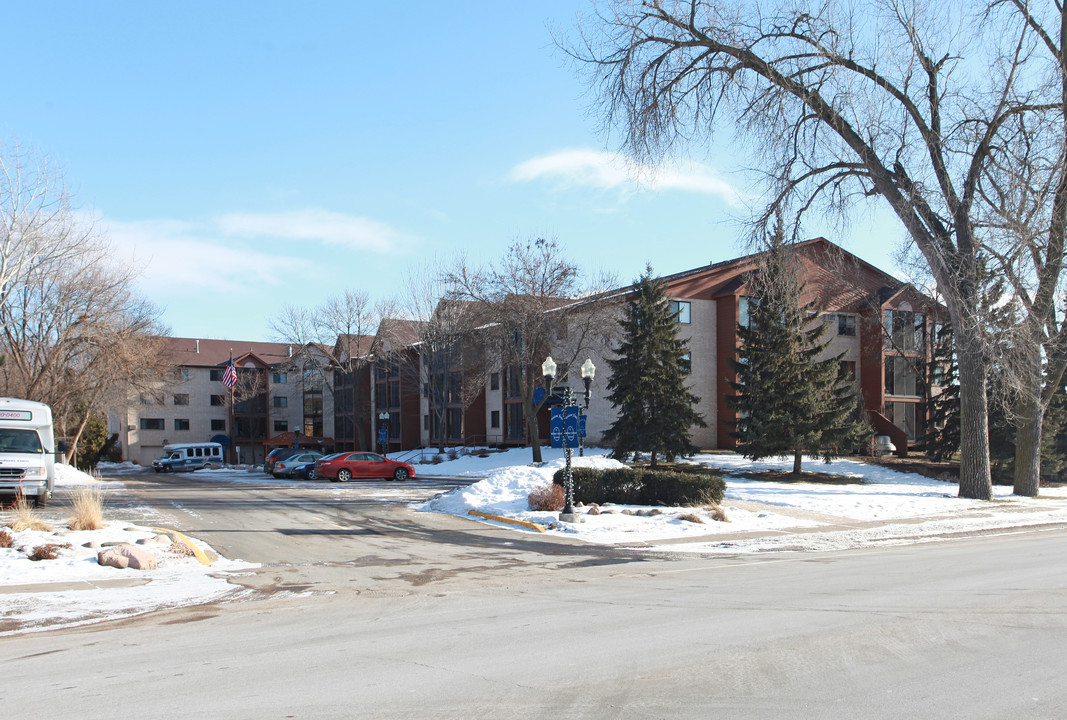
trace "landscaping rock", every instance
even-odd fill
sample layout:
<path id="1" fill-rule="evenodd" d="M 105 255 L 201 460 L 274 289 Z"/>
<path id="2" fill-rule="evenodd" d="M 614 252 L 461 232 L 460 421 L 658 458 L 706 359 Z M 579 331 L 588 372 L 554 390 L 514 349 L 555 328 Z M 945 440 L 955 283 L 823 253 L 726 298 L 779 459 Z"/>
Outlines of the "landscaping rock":
<path id="1" fill-rule="evenodd" d="M 596 503 L 591 503 L 588 510 L 587 515 L 600 515 L 601 511 L 599 507 Z"/>
<path id="2" fill-rule="evenodd" d="M 123 544 L 104 549 L 98 553 L 98 564 L 123 569 L 127 568 L 143 570 L 149 570 L 156 569 L 158 564 L 154 555 L 145 549 L 128 544 Z"/>

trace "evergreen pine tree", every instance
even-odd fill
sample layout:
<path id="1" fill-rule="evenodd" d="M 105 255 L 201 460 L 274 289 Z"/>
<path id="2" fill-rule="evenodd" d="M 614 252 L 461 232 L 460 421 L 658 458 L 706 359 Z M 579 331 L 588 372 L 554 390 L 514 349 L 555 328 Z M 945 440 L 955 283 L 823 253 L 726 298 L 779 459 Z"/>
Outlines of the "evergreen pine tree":
<path id="1" fill-rule="evenodd" d="M 625 460 L 641 452 L 651 452 L 651 465 L 655 467 L 661 454 L 669 463 L 677 456 L 689 455 L 697 451 L 690 440 L 690 431 L 693 426 L 706 427 L 706 422 L 692 407 L 700 400 L 685 386 L 689 370 L 686 360 L 687 341 L 680 339 L 675 315 L 661 283 L 653 278 L 651 266 L 634 284 L 632 298 L 621 321 L 622 341 L 616 352 L 617 358 L 607 360 L 613 374 L 607 384 L 608 398 L 618 410 L 618 418 L 605 433 L 604 439 L 614 446 L 612 457 Z"/>
<path id="2" fill-rule="evenodd" d="M 738 360 L 730 360 L 738 379 L 730 383 L 736 394 L 726 400 L 738 413 L 735 434 L 745 457 L 755 460 L 765 457 L 793 455 L 793 473 L 801 473 L 803 454 L 822 456 L 827 463 L 836 455 L 854 451 L 870 436 L 869 428 L 857 420 L 858 408 L 851 378 L 845 376 L 840 356 L 819 360 L 828 341 L 822 340 L 826 325 L 816 319 L 818 314 L 814 303 L 800 305 L 802 287 L 789 264 L 790 257 L 779 234 L 773 239 L 760 272 L 753 274 L 750 284 L 757 297 L 750 302 L 749 324 L 737 326 L 741 343 Z"/>
<path id="3" fill-rule="evenodd" d="M 927 387 L 940 386 L 940 391 L 936 396 L 929 392 L 927 401 L 929 425 L 923 439 L 927 457 L 936 462 L 949 459 L 959 451 L 960 437 L 959 389 L 954 350 L 950 325 L 944 324 L 937 327 L 933 341 L 933 353 Z"/>

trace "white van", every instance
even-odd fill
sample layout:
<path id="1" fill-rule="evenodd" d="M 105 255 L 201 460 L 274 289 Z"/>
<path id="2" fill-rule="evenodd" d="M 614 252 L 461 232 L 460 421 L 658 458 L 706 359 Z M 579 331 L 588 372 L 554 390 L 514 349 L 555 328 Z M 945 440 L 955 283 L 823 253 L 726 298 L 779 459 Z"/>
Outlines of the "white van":
<path id="1" fill-rule="evenodd" d="M 191 471 L 208 467 L 213 464 L 222 464 L 223 460 L 222 444 L 214 442 L 202 443 L 178 443 L 164 446 L 164 455 L 151 463 L 156 473 L 163 472 Z"/>
<path id="2" fill-rule="evenodd" d="M 55 474 L 55 446 L 52 413 L 50 407 L 42 403 L 22 399 L 0 398 L 0 494 L 32 497 L 36 506 L 44 506 L 51 497 L 54 488 Z"/>

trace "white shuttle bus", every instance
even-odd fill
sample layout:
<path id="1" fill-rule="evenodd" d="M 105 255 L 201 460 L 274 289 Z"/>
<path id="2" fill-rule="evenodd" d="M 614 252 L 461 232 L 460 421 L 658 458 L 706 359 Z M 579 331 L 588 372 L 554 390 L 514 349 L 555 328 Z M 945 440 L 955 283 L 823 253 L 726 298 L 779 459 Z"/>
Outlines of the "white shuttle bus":
<path id="1" fill-rule="evenodd" d="M 170 472 L 191 471 L 223 463 L 223 453 L 221 444 L 213 442 L 201 443 L 178 443 L 165 445 L 163 456 L 153 461 L 152 465 L 155 472 Z"/>
<path id="2" fill-rule="evenodd" d="M 55 446 L 52 413 L 50 407 L 42 403 L 22 399 L 0 398 L 0 495 L 21 495 L 27 498 L 33 498 L 35 506 L 43 506 L 48 502 L 53 491 L 55 478 Z"/>

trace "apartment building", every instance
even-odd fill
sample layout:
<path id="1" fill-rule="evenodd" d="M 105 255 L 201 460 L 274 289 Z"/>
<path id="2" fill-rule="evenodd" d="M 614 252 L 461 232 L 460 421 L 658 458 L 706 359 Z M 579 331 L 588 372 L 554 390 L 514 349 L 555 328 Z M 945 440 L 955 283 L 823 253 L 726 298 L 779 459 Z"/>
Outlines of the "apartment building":
<path id="1" fill-rule="evenodd" d="M 118 433 L 124 458 L 145 465 L 161 455 L 164 446 L 171 443 L 221 441 L 231 462 L 261 463 L 272 443 L 289 444 L 297 440 L 303 445 L 332 448 L 332 439 L 328 437 L 334 427 L 333 394 L 329 389 L 329 376 L 322 371 L 327 352 L 315 346 L 304 347 L 278 343 L 167 337 L 166 360 L 174 369 L 171 380 L 150 393 L 139 393 L 123 408 L 113 409 L 109 414 L 110 431 Z M 232 357 L 238 380 L 231 389 L 222 380 Z"/>
<path id="2" fill-rule="evenodd" d="M 174 379 L 152 396 L 142 396 L 114 415 L 125 457 L 146 464 L 169 442 L 217 440 L 228 444 L 230 460 L 258 463 L 272 446 L 291 443 L 296 430 L 306 443 L 330 451 L 378 448 L 390 452 L 443 444 L 525 445 L 528 436 L 518 397 L 518 372 L 537 373 L 537 368 L 507 368 L 479 353 L 484 385 L 472 398 L 447 379 L 462 376 L 473 353 L 426 353 L 415 324 L 390 319 L 388 337 L 340 337 L 332 348 L 224 340 L 168 339 L 168 358 L 176 368 Z M 828 356 L 840 356 L 846 372 L 854 378 L 863 411 L 877 434 L 888 435 L 901 454 L 920 438 L 925 427 L 923 398 L 931 390 L 923 374 L 932 358 L 931 341 L 944 317 L 944 308 L 917 290 L 821 237 L 793 247 L 793 261 L 804 288 L 803 301 L 815 300 L 827 325 Z M 738 353 L 737 325 L 746 323 L 753 294 L 747 280 L 761 267 L 758 253 L 661 277 L 676 314 L 680 335 L 689 341 L 690 388 L 701 399 L 696 409 L 706 418 L 707 428 L 693 428 L 693 444 L 705 449 L 734 448 L 731 423 L 737 418 L 726 401 L 734 375 L 727 361 Z M 597 367 L 587 419 L 587 444 L 596 444 L 617 416 L 605 395 L 610 369 L 603 353 L 590 355 Z M 239 381 L 232 395 L 220 380 L 232 355 Z M 628 296 L 624 287 L 610 300 L 621 309 Z M 542 439 L 547 437 L 547 410 L 539 418 Z M 348 363 L 357 346 L 366 362 Z"/>

